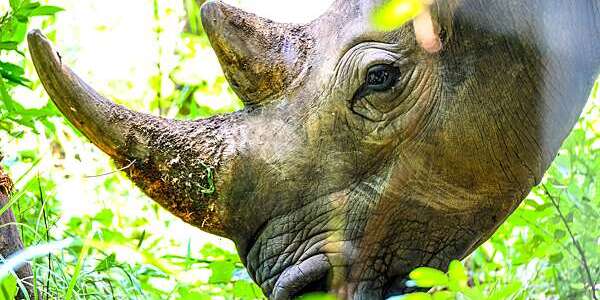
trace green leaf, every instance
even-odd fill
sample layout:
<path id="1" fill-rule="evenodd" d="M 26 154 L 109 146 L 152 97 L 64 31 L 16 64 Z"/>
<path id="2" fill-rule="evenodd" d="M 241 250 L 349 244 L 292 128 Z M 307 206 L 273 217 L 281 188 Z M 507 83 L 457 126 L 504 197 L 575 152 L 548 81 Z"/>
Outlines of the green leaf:
<path id="1" fill-rule="evenodd" d="M 37 149 L 27 149 L 18 152 L 19 159 L 23 161 L 34 161 L 38 158 L 36 157 L 40 154 L 37 151 Z"/>
<path id="2" fill-rule="evenodd" d="M 18 44 L 18 43 L 10 41 L 6 42 L 0 42 L 0 49 L 7 50 L 17 50 Z"/>
<path id="3" fill-rule="evenodd" d="M 66 294 L 64 298 L 65 300 L 69 300 L 72 298 L 75 288 L 75 286 L 80 276 L 79 275 L 83 268 L 85 259 L 88 255 L 90 248 L 90 243 L 94 235 L 92 232 L 87 237 L 83 244 L 80 252 L 78 256 L 77 263 L 75 266 L 75 268 L 67 289 Z"/>
<path id="4" fill-rule="evenodd" d="M 574 215 L 574 213 L 573 212 L 569 212 L 565 218 L 568 223 L 573 223 Z"/>
<path id="5" fill-rule="evenodd" d="M 1 291 L 0 292 L 1 299 L 11 300 L 16 298 L 17 292 L 17 281 L 15 277 L 10 274 L 1 279 L 0 286 Z"/>
<path id="6" fill-rule="evenodd" d="M 14 11 L 14 17 L 19 21 L 24 23 L 28 23 L 28 19 L 32 11 L 41 6 L 42 5 L 38 2 L 32 2 L 26 1 L 21 5 L 19 9 Z"/>
<path id="7" fill-rule="evenodd" d="M 73 231 L 77 229 L 83 222 L 81 218 L 79 217 L 72 217 L 67 223 L 67 225 L 70 231 Z"/>
<path id="8" fill-rule="evenodd" d="M 64 10 L 63 8 L 56 6 L 40 6 L 30 11 L 28 15 L 31 16 L 50 16 Z"/>
<path id="9" fill-rule="evenodd" d="M 251 282 L 245 281 L 235 281 L 233 289 L 233 293 L 234 299 L 255 299 L 261 295 L 262 295 L 262 291 L 256 285 Z"/>
<path id="10" fill-rule="evenodd" d="M 22 0 L 9 0 L 9 3 L 12 10 L 18 10 L 22 2 Z"/>
<path id="11" fill-rule="evenodd" d="M 0 30 L 0 42 L 14 42 L 18 44 L 24 41 L 26 34 L 27 28 L 27 24 L 16 19 L 12 18 L 2 26 L 2 30 Z"/>
<path id="12" fill-rule="evenodd" d="M 564 256 L 562 253 L 559 252 L 554 254 L 549 257 L 549 261 L 554 264 L 560 263 L 563 260 Z"/>
<path id="13" fill-rule="evenodd" d="M 409 275 L 410 279 L 414 280 L 417 286 L 422 287 L 445 286 L 448 282 L 448 276 L 441 271 L 432 268 L 426 267 L 421 267 L 412 271 Z"/>
<path id="14" fill-rule="evenodd" d="M 566 236 L 566 232 L 564 230 L 558 229 L 554 231 L 554 238 L 557 240 L 561 239 Z"/>
<path id="15" fill-rule="evenodd" d="M 210 268 L 212 273 L 209 279 L 209 283 L 229 283 L 233 276 L 235 269 L 235 265 L 229 262 L 225 261 L 217 261 L 210 264 Z"/>
<path id="16" fill-rule="evenodd" d="M 489 297 L 486 297 L 483 291 L 480 289 L 476 287 L 474 287 L 461 292 L 463 294 L 468 298 L 466 299 L 475 300 L 488 300 Z M 464 297 L 460 298 L 457 297 L 457 299 L 464 299 Z"/>
<path id="17" fill-rule="evenodd" d="M 449 286 L 450 290 L 455 291 L 460 291 L 468 287 L 468 277 L 465 269 L 461 262 L 457 260 L 453 260 L 450 264 L 448 269 L 449 281 Z"/>
<path id="18" fill-rule="evenodd" d="M 102 239 L 107 242 L 110 243 L 125 243 L 129 241 L 131 241 L 120 232 L 108 229 L 104 229 L 100 231 Z"/>
<path id="19" fill-rule="evenodd" d="M 0 61 L 0 70 L 4 71 L 4 72 L 16 75 L 23 75 L 24 73 L 24 69 L 20 66 L 10 63 Z"/>
<path id="20" fill-rule="evenodd" d="M 515 295 L 521 289 L 522 285 L 520 282 L 513 282 L 509 284 L 498 290 L 492 294 L 489 298 L 491 300 L 496 300 L 511 299 L 511 296 Z"/>
<path id="21" fill-rule="evenodd" d="M 113 253 L 108 256 L 98 263 L 94 270 L 97 272 L 101 272 L 106 271 L 116 266 L 116 255 Z"/>
<path id="22" fill-rule="evenodd" d="M 182 287 L 180 288 L 179 289 L 179 295 L 178 300 L 209 300 L 212 298 L 211 297 L 208 293 L 200 291 L 190 289 L 189 287 Z"/>
<path id="23" fill-rule="evenodd" d="M 435 292 L 432 296 L 433 300 L 453 300 L 456 298 L 456 294 L 454 292 L 446 291 L 437 291 L 439 292 Z"/>
<path id="24" fill-rule="evenodd" d="M 430 294 L 422 292 L 419 292 L 415 293 L 408 294 L 402 299 L 407 300 L 432 300 L 433 298 Z"/>
<path id="25" fill-rule="evenodd" d="M 17 65 L 10 63 L 0 62 L 0 75 L 8 81 L 18 85 L 22 85 L 28 88 L 31 81 L 24 77 L 23 78 L 24 72 L 23 68 Z"/>
<path id="26" fill-rule="evenodd" d="M 375 11 L 372 17 L 372 23 L 378 30 L 389 31 L 396 29 L 400 27 L 420 14 L 423 10 L 424 6 L 421 0 L 389 0 L 377 9 Z"/>
<path id="27" fill-rule="evenodd" d="M 112 210 L 108 209 L 103 209 L 95 215 L 93 219 L 107 227 L 111 225 L 114 217 Z"/>
<path id="28" fill-rule="evenodd" d="M 0 73 L 0 99 L 5 106 L 6 108 L 9 112 L 13 112 L 14 110 L 14 101 L 10 95 L 1 72 Z"/>
<path id="29" fill-rule="evenodd" d="M 311 293 L 303 295 L 297 298 L 300 300 L 334 300 L 338 299 L 334 296 L 329 294 L 323 293 Z"/>

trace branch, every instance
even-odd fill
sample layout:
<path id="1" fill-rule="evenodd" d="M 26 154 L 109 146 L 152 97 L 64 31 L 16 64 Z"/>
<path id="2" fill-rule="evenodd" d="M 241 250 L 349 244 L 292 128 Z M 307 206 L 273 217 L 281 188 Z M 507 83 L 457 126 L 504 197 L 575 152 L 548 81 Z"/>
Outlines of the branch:
<path id="1" fill-rule="evenodd" d="M 592 299 L 597 300 L 599 299 L 596 296 L 595 284 L 592 278 L 590 270 L 585 253 L 579 242 L 576 239 L 568 223 L 566 218 L 560 209 L 557 199 L 552 196 L 545 184 L 541 186 L 543 186 L 545 193 L 548 197 L 557 211 L 559 215 L 561 220 L 566 228 L 569 235 L 571 239 L 581 258 L 581 264 L 585 271 L 588 283 L 591 287 Z"/>

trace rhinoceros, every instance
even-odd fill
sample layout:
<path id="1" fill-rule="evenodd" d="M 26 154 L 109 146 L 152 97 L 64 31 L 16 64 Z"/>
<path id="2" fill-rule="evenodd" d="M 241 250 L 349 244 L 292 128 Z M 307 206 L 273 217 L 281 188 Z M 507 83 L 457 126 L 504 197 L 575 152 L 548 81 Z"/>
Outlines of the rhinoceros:
<path id="1" fill-rule="evenodd" d="M 220 2 L 206 2 L 201 9 L 202 23 L 232 88 L 245 103 L 243 111 L 193 121 L 173 120 L 132 111 L 103 98 L 67 67 L 40 31 L 32 31 L 28 37 L 32 59 L 46 91 L 65 117 L 93 143 L 109 155 L 148 196 L 181 219 L 205 231 L 233 240 L 251 277 L 271 299 L 289 299 L 314 291 L 328 292 L 344 299 L 379 299 L 407 292 L 407 274 L 419 265 L 445 269 L 451 260 L 464 258 L 490 236 L 541 179 L 581 113 L 600 67 L 600 3 L 596 0 L 437 0 L 431 5 L 430 18 L 441 48 L 428 51 L 420 44 L 411 21 L 393 31 L 379 30 L 372 22 L 372 14 L 382 4 L 382 0 L 336 0 L 325 14 L 306 24 L 277 23 Z"/>

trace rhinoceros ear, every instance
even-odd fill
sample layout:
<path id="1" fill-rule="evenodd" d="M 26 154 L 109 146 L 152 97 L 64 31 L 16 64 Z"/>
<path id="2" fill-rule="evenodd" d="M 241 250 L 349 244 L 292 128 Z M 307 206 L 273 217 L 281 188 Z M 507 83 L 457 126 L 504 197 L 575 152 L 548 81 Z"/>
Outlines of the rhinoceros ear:
<path id="1" fill-rule="evenodd" d="M 437 31 L 443 44 L 447 43 L 450 39 L 452 35 L 453 31 L 454 18 L 454 14 L 456 10 L 459 5 L 461 0 L 441 0 L 439 1 L 434 1 L 431 8 L 431 15 Z"/>
<path id="2" fill-rule="evenodd" d="M 413 24 L 416 37 L 418 44 L 426 51 L 430 53 L 436 53 L 442 50 L 444 46 L 449 42 L 453 31 L 453 26 L 454 12 L 458 4 L 458 0 L 440 0 L 428 5 L 424 12 L 423 12 L 413 20 Z"/>
<path id="3" fill-rule="evenodd" d="M 241 10 L 218 1 L 210 1 L 203 5 L 201 15 L 204 28 L 223 68 L 226 77 L 237 95 L 249 106 L 254 106 L 270 102 L 280 96 L 285 89 L 292 86 L 302 72 L 304 64 L 309 53 L 311 40 L 310 35 L 302 25 L 287 24 L 277 23 Z"/>

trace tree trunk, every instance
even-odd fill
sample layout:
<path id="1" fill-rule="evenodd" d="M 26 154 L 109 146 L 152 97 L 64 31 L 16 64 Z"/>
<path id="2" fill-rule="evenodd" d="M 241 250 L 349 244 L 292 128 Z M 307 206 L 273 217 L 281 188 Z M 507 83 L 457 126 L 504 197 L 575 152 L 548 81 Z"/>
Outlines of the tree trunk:
<path id="1" fill-rule="evenodd" d="M 18 228 L 15 224 L 16 220 L 14 215 L 11 209 L 7 209 L 0 217 L 0 254 L 5 259 L 17 252 L 23 250 L 23 244 L 19 234 Z M 15 271 L 16 275 L 23 283 L 27 290 L 30 299 L 34 299 L 33 272 L 30 264 L 26 264 L 19 269 Z M 0 165 L 0 207 L 4 207 L 9 201 L 12 188 L 12 183 L 8 175 L 5 175 Z M 20 289 L 16 299 L 26 299 L 23 293 Z"/>

